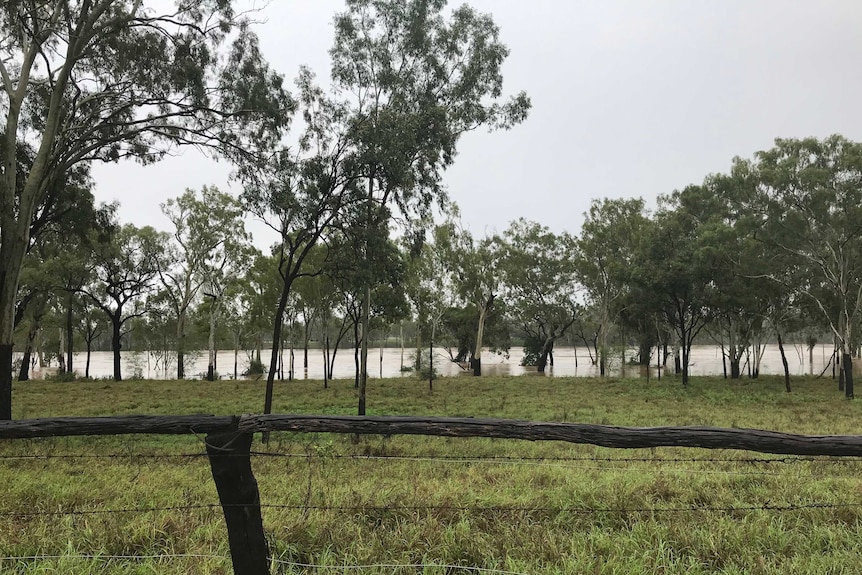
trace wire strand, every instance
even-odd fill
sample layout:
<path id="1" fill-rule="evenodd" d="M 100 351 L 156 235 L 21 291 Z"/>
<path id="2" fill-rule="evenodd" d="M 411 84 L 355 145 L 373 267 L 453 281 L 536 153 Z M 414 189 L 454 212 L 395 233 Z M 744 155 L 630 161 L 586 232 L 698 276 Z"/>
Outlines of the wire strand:
<path id="1" fill-rule="evenodd" d="M 721 512 L 760 511 L 772 511 L 781 512 L 811 509 L 833 509 L 862 507 L 862 503 L 856 502 L 829 503 L 825 501 L 801 504 L 771 504 L 743 506 L 632 507 L 626 508 L 553 507 L 549 506 L 528 507 L 524 506 L 479 506 L 457 505 L 416 505 L 412 506 L 370 505 L 340 506 L 296 504 L 259 504 L 255 505 L 237 504 L 197 504 L 178 506 L 160 506 L 133 508 L 105 509 L 76 509 L 52 511 L 0 511 L 0 516 L 11 517 L 64 516 L 81 515 L 147 513 L 169 511 L 188 511 L 221 509 L 229 507 L 257 507 L 261 509 L 336 511 L 340 512 L 423 511 L 450 511 L 484 513 L 549 513 L 562 514 L 657 513 Z"/>

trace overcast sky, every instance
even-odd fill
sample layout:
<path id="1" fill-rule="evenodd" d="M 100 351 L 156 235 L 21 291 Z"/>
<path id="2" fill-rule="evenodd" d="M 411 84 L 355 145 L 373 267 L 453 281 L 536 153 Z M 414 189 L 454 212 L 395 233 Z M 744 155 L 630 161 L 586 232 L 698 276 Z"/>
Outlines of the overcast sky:
<path id="1" fill-rule="evenodd" d="M 504 230 L 511 220 L 524 216 L 558 231 L 577 232 L 592 199 L 607 197 L 643 197 L 652 206 L 658 196 L 703 180 L 708 173 L 727 171 L 734 156 L 750 157 L 755 151 L 769 148 L 776 137 L 824 137 L 835 132 L 862 141 L 862 3 L 858 0 L 502 0 L 473 0 L 468 4 L 493 15 L 511 52 L 503 68 L 506 92 L 527 91 L 534 105 L 526 122 L 507 132 L 474 132 L 462 138 L 455 164 L 444 177 L 450 196 L 461 208 L 463 220 L 476 236 Z M 229 165 L 209 162 L 192 151 L 145 168 L 129 163 L 94 168 L 97 201 L 119 200 L 122 221 L 168 229 L 158 205 L 188 188 L 215 185 L 238 193 L 237 185 L 228 186 Z M 328 77 L 333 15 L 343 9 L 343 2 L 332 0 L 273 0 L 258 17 L 266 20 L 256 27 L 267 59 L 291 83 L 300 65 L 307 64 L 322 78 Z M 270 243 L 254 225 L 258 245 Z"/>

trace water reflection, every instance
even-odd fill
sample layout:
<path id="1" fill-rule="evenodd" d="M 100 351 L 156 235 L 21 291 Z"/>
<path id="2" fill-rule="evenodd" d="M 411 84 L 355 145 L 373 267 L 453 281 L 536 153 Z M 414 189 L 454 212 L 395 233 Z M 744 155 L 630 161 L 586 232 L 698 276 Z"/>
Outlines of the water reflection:
<path id="1" fill-rule="evenodd" d="M 402 370 L 402 366 L 411 365 L 416 350 L 395 348 L 369 349 L 368 367 L 370 377 L 415 377 L 415 372 Z M 591 377 L 599 375 L 598 367 L 592 365 L 587 348 L 559 347 L 554 353 L 554 365 L 547 368 L 545 376 L 564 376 Z M 831 373 L 830 359 L 832 352 L 832 346 L 820 345 L 815 348 L 810 364 L 808 349 L 801 346 L 785 345 L 790 372 L 794 375 Z M 170 359 L 166 369 L 163 361 L 153 355 L 145 353 L 122 352 L 123 377 L 131 378 L 137 373 L 143 377 L 153 379 L 174 378 L 176 371 L 175 360 Z M 483 374 L 497 376 L 536 375 L 535 368 L 520 367 L 523 350 L 518 347 L 511 349 L 507 356 L 486 352 L 483 356 Z M 691 375 L 721 375 L 723 370 L 721 349 L 716 346 L 693 346 L 690 370 Z M 300 379 L 322 379 L 324 371 L 322 350 L 309 350 L 307 370 L 303 365 L 303 350 L 294 350 L 294 377 Z M 470 374 L 450 360 L 446 350 L 434 349 L 434 368 L 439 375 L 450 377 Z M 354 378 L 355 363 L 352 350 L 341 349 L 336 355 L 333 373 L 334 378 Z M 108 352 L 94 352 L 91 358 L 90 377 L 103 378 L 113 376 L 112 354 Z M 760 374 L 784 374 L 778 346 L 768 345 L 765 349 L 760 364 Z M 647 371 L 636 365 L 624 364 L 618 352 L 609 365 L 608 374 L 612 376 L 647 377 Z M 203 378 L 207 368 L 207 352 L 196 352 L 186 358 L 186 377 Z M 218 371 L 223 379 L 232 378 L 234 373 L 234 351 L 221 351 L 217 357 Z M 75 353 L 74 358 L 74 369 L 77 374 L 84 375 L 85 353 Z M 241 374 L 247 369 L 249 361 L 246 352 L 241 352 L 238 359 L 237 373 Z M 746 376 L 754 362 L 753 357 L 743 361 L 742 372 Z M 33 373 L 34 377 L 53 372 L 57 368 L 37 369 Z M 290 353 L 286 349 L 284 373 L 287 379 L 290 363 Z M 426 348 L 422 353 L 422 368 L 427 369 L 429 356 Z M 656 377 L 657 371 L 654 366 L 649 369 L 649 377 Z M 632 349 L 626 353 L 629 358 L 634 354 Z M 672 358 L 667 364 L 672 371 Z M 269 356 L 265 353 L 265 364 Z"/>

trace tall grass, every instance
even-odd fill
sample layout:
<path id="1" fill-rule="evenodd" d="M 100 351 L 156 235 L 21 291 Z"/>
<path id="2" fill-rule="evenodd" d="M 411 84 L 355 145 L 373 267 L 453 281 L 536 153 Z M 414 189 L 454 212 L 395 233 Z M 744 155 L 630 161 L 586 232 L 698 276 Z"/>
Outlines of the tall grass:
<path id="1" fill-rule="evenodd" d="M 851 573 L 862 571 L 862 462 L 852 459 L 792 459 L 733 451 L 668 448 L 624 451 L 555 442 L 401 436 L 351 436 L 277 433 L 268 446 L 255 445 L 254 468 L 260 486 L 264 521 L 273 554 L 273 573 L 471 573 L 453 565 L 526 573 Z M 0 560 L 1 573 L 231 573 L 225 528 L 206 458 L 200 436 L 57 438 L 0 442 L 0 556 L 53 556 L 39 559 Z M 800 379 L 788 395 L 779 379 L 747 380 L 695 379 L 687 390 L 671 377 L 661 381 L 535 378 L 457 378 L 437 380 L 433 393 L 415 379 L 371 380 L 368 395 L 369 414 L 483 416 L 641 426 L 706 425 L 761 428 L 808 434 L 859 434 L 862 406 L 841 398 L 832 380 Z M 261 411 L 264 385 L 256 382 L 23 382 L 14 389 L 15 418 L 136 413 L 248 413 Z M 275 412 L 355 414 L 356 395 L 350 381 L 277 383 Z M 360 571 L 355 565 L 378 565 Z"/>

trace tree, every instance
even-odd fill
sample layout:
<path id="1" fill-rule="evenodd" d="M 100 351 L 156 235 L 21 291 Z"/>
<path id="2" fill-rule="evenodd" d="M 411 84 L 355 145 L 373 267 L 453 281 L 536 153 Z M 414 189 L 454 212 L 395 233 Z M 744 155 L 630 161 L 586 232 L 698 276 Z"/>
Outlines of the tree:
<path id="1" fill-rule="evenodd" d="M 681 356 L 675 356 L 676 372 L 681 373 L 683 386 L 688 386 L 691 347 L 695 339 L 711 319 L 715 289 L 711 255 L 709 251 L 710 243 L 702 235 L 704 230 L 695 214 L 676 205 L 680 195 L 664 198 L 662 208 L 648 227 L 633 261 L 631 277 L 639 292 L 649 299 L 649 307 L 655 314 L 661 315 L 676 337 L 675 347 L 681 352 Z"/>
<path id="2" fill-rule="evenodd" d="M 341 327 L 353 330 L 355 373 L 355 385 L 359 388 L 361 375 L 363 371 L 362 362 L 367 362 L 367 356 L 362 356 L 362 336 L 360 329 L 364 310 L 362 306 L 363 296 L 366 286 L 370 285 L 372 289 L 372 307 L 368 310 L 369 320 L 369 329 L 382 329 L 408 316 L 407 296 L 409 280 L 408 263 L 396 244 L 390 239 L 388 229 L 381 226 L 372 231 L 364 227 L 349 227 L 330 240 L 325 269 L 339 297 L 345 320 Z M 366 257 L 358 258 L 357 253 L 363 252 L 366 246 L 370 246 Z M 334 361 L 334 352 L 330 364 L 330 369 Z M 336 348 L 342 332 L 336 340 Z"/>
<path id="3" fill-rule="evenodd" d="M 320 273 L 320 269 L 312 270 L 304 263 L 321 238 L 341 228 L 340 216 L 360 198 L 357 183 L 358 177 L 342 124 L 346 112 L 341 104 L 325 96 L 320 88 L 315 85 L 313 73 L 303 68 L 297 80 L 300 106 L 306 126 L 296 151 L 276 147 L 264 163 L 251 162 L 241 165 L 240 176 L 244 181 L 242 204 L 280 235 L 280 241 L 274 248 L 274 264 L 280 278 L 280 288 L 274 316 L 271 354 L 264 401 L 264 413 L 271 413 L 274 380 L 277 369 L 285 312 L 295 281 L 299 278 Z"/>
<path id="4" fill-rule="evenodd" d="M 577 319 L 578 306 L 575 298 L 574 239 L 566 233 L 556 235 L 540 224 L 522 219 L 513 222 L 498 240 L 502 256 L 500 268 L 511 312 L 528 338 L 528 343 L 535 347 L 538 371 L 543 373 L 548 362 L 553 366 L 553 351 L 556 341 L 565 335 Z"/>
<path id="5" fill-rule="evenodd" d="M 111 324 L 114 380 L 121 381 L 121 352 L 124 325 L 131 319 L 143 316 L 147 311 L 143 297 L 150 292 L 158 275 L 159 259 L 167 241 L 166 234 L 158 233 L 151 227 L 137 228 L 130 223 L 107 230 L 95 243 L 92 264 L 94 283 L 81 288 L 81 292 L 106 314 Z"/>
<path id="6" fill-rule="evenodd" d="M 623 301 L 629 287 L 628 276 L 636 252 L 635 246 L 641 235 L 647 220 L 643 199 L 618 199 L 594 200 L 583 224 L 580 238 L 576 242 L 575 265 L 579 282 L 585 289 L 588 300 L 596 308 L 598 328 L 596 335 L 600 375 L 605 376 L 608 351 L 608 335 L 612 324 L 616 322 L 623 307 Z"/>
<path id="7" fill-rule="evenodd" d="M 376 228 L 387 211 L 379 208 L 395 202 L 402 214 L 412 217 L 426 215 L 432 204 L 445 198 L 439 181 L 444 170 L 453 163 L 458 140 L 463 133 L 484 126 L 491 129 L 508 128 L 524 120 L 531 103 L 524 92 L 501 103 L 503 78 L 500 70 L 509 50 L 499 41 L 499 31 L 492 18 L 465 5 L 455 9 L 448 20 L 442 15 L 446 0 L 406 0 L 398 3 L 381 0 L 348 0 L 346 11 L 336 16 L 331 75 L 336 93 L 349 98 L 344 105 L 348 141 L 355 152 L 355 165 L 367 185 L 368 212 L 365 219 L 367 227 Z M 363 357 L 367 354 L 371 286 L 366 286 L 363 302 Z M 364 370 L 360 380 L 359 413 L 364 415 L 367 374 Z"/>
<path id="8" fill-rule="evenodd" d="M 192 190 L 187 190 L 176 199 L 169 199 L 161 208 L 173 225 L 173 242 L 167 254 L 169 261 L 160 267 L 159 276 L 165 290 L 170 309 L 176 321 L 177 379 L 185 378 L 184 362 L 187 315 L 189 308 L 197 299 L 205 285 L 215 304 L 215 293 L 222 287 L 226 278 L 237 278 L 252 259 L 247 249 L 251 238 L 245 231 L 240 205 L 233 197 L 220 191 L 216 188 L 204 186 L 199 194 Z"/>
<path id="9" fill-rule="evenodd" d="M 11 380 L 13 319 L 19 276 L 29 241 L 30 227 L 36 207 L 50 201 L 48 192 L 83 163 L 133 158 L 143 162 L 156 161 L 176 145 L 192 144 L 216 149 L 233 159 L 253 152 L 253 142 L 272 141 L 289 120 L 292 102 L 281 88 L 281 78 L 268 69 L 246 18 L 234 12 L 231 1 L 188 0 L 164 11 L 138 0 L 91 0 L 71 3 L 35 0 L 5 2 L 0 10 L 0 103 L 6 119 L 2 132 L 0 187 L 0 419 L 11 419 Z M 35 152 L 32 168 L 23 174 L 16 169 L 16 151 L 20 142 L 31 145 Z M 232 43 L 226 54 L 223 48 L 229 39 Z"/>
<path id="10" fill-rule="evenodd" d="M 450 231 L 447 226 L 439 226 L 434 229 L 434 242 L 421 242 L 410 250 L 407 285 L 407 293 L 413 304 L 418 335 L 424 325 L 428 337 L 429 363 L 428 370 L 429 390 L 433 389 L 434 370 L 433 361 L 433 348 L 438 330 L 447 311 L 451 309 L 453 302 L 453 293 L 449 267 L 448 247 Z M 422 351 L 417 340 L 417 370 L 421 365 L 419 361 Z"/>
<path id="11" fill-rule="evenodd" d="M 474 239 L 470 232 L 454 222 L 438 227 L 435 233 L 435 240 L 441 247 L 446 267 L 450 270 L 452 286 L 465 305 L 476 311 L 475 333 L 470 351 L 470 362 L 474 375 L 481 375 L 481 360 L 486 324 L 495 306 L 501 287 L 498 266 L 500 256 L 497 243 L 487 237 L 478 241 Z"/>
<path id="12" fill-rule="evenodd" d="M 854 397 L 852 363 L 853 348 L 856 343 L 856 330 L 862 311 L 862 191 L 862 144 L 851 142 L 838 134 L 822 140 L 808 138 L 803 140 L 777 139 L 772 149 L 758 152 L 751 163 L 739 161 L 736 171 L 751 178 L 759 193 L 766 227 L 759 237 L 771 247 L 798 260 L 805 268 L 805 272 L 793 286 L 796 293 L 810 300 L 821 313 L 840 345 L 844 389 L 847 399 Z M 782 281 L 779 275 L 771 275 L 774 281 Z"/>

